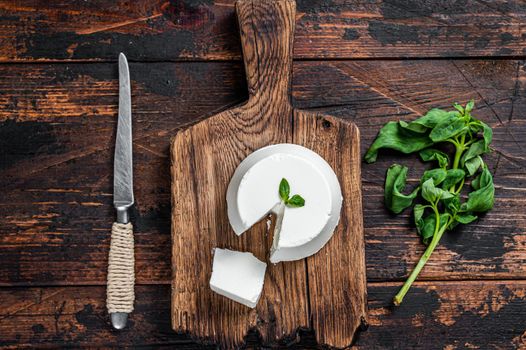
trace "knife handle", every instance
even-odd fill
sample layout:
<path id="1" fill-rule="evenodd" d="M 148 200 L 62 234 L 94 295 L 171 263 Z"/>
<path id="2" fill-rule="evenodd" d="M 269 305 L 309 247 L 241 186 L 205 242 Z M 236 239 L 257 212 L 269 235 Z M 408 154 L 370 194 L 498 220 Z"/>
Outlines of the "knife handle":
<path id="1" fill-rule="evenodd" d="M 134 289 L 135 276 L 134 271 L 134 246 L 133 227 L 131 223 L 121 224 L 122 223 L 113 222 L 112 230 L 108 265 L 107 286 L 107 308 L 109 313 L 129 313 L 133 310 L 134 298 L 135 300 Z"/>

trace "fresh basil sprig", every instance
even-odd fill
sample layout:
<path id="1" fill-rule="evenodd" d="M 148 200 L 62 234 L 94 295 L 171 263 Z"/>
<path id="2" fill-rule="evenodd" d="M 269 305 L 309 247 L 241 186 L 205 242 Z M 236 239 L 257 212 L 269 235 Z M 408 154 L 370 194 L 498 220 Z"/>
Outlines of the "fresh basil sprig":
<path id="1" fill-rule="evenodd" d="M 279 188 L 279 194 L 280 198 L 284 204 L 290 207 L 297 208 L 302 207 L 305 205 L 305 201 L 300 195 L 296 194 L 289 198 L 290 194 L 290 187 L 288 181 L 284 178 L 280 181 Z"/>
<path id="2" fill-rule="evenodd" d="M 455 103 L 453 112 L 440 109 L 432 109 L 422 117 L 412 122 L 389 122 L 383 127 L 365 155 L 365 161 L 371 163 L 375 161 L 380 149 L 392 149 L 408 154 L 418 152 L 421 159 L 425 162 L 436 162 L 438 167 L 424 172 L 418 186 L 409 194 L 404 194 L 408 168 L 395 163 L 387 170 L 384 193 L 385 203 L 388 209 L 396 214 L 413 205 L 419 193 L 422 201 L 413 207 L 414 221 L 419 235 L 427 248 L 402 288 L 394 298 L 394 304 L 399 305 L 436 247 L 444 231 L 452 229 L 459 224 L 468 224 L 477 219 L 477 214 L 488 211 L 493 207 L 495 190 L 492 176 L 481 156 L 489 152 L 492 139 L 492 129 L 485 123 L 471 116 L 475 101 L 471 100 L 464 107 Z M 436 148 L 446 144 L 452 144 L 455 151 L 451 162 L 450 157 L 446 152 Z M 466 182 L 470 177 L 472 190 L 467 197 L 461 195 Z"/>

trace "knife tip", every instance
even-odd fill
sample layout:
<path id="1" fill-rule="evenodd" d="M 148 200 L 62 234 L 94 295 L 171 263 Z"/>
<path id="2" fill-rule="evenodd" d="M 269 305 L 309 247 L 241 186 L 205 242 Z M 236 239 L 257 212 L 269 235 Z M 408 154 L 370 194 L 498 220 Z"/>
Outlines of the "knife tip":
<path id="1" fill-rule="evenodd" d="M 119 60 L 122 61 L 124 60 L 125 61 L 127 60 L 125 55 L 123 55 L 125 54 L 121 52 L 119 55 Z"/>

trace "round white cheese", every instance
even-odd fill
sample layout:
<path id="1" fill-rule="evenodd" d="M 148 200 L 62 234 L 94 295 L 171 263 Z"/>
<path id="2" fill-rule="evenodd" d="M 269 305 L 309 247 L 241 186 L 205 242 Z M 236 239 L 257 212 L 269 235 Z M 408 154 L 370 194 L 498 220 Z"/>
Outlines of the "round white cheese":
<path id="1" fill-rule="evenodd" d="M 236 234 L 240 235 L 271 212 L 277 214 L 277 220 L 270 260 L 274 263 L 281 261 L 288 261 L 302 259 L 319 251 L 331 237 L 339 220 L 342 201 L 341 189 L 337 177 L 328 163 L 316 153 L 302 146 L 291 144 L 279 144 L 262 148 L 249 155 L 237 168 L 227 189 L 228 214 L 231 226 Z M 290 197 L 299 193 L 305 200 L 305 206 L 298 208 L 292 208 L 284 205 L 279 196 L 279 183 L 284 178 L 290 183 Z"/>

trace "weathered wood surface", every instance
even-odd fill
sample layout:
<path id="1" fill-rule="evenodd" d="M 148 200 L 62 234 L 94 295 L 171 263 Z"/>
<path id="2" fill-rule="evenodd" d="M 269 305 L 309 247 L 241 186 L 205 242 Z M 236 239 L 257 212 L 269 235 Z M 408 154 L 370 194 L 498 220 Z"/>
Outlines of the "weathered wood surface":
<path id="1" fill-rule="evenodd" d="M 53 285 L 104 284 L 110 225 L 113 219 L 111 167 L 118 98 L 117 69 L 112 64 L 61 64 L 57 65 L 18 65 L 0 66 L 0 189 L 0 285 Z M 526 220 L 524 188 L 526 183 L 524 140 L 526 136 L 525 62 L 503 60 L 450 61 L 296 62 L 294 66 L 293 91 L 294 105 L 300 108 L 321 110 L 356 123 L 360 127 L 362 155 L 372 141 L 379 127 L 388 120 L 410 119 L 434 106 L 446 107 L 456 100 L 466 101 L 473 96 L 477 102 L 476 115 L 494 128 L 494 153 L 487 158 L 495 177 L 496 191 L 495 208 L 477 222 L 444 236 L 437 251 L 421 274 L 421 279 L 518 279 L 526 276 Z M 135 186 L 137 202 L 135 206 L 137 282 L 141 284 L 170 281 L 170 185 L 168 149 L 170 136 L 181 127 L 246 99 L 243 67 L 238 63 L 131 63 L 134 123 Z M 382 152 L 377 163 L 362 166 L 363 200 L 365 218 L 367 276 L 370 281 L 393 281 L 403 279 L 424 250 L 412 227 L 409 214 L 393 217 L 383 208 L 382 189 L 385 169 L 396 160 L 411 165 L 410 180 L 413 185 L 424 167 L 416 158 Z"/>
<path id="2" fill-rule="evenodd" d="M 215 60 L 241 59 L 241 53 L 234 13 L 234 0 L 142 0 L 129 2 L 123 1 L 88 1 L 2 0 L 0 4 L 0 61 L 62 60 L 116 60 L 118 53 L 124 51 L 131 60 L 148 60 L 152 61 L 208 59 Z M 519 0 L 481 1 L 477 0 L 455 1 L 384 0 L 372 1 L 318 0 L 298 0 L 295 58 L 358 58 L 431 57 L 524 56 L 525 39 L 522 26 L 526 19 L 526 4 Z"/>
<path id="3" fill-rule="evenodd" d="M 115 65 L 93 65 L 25 66 L 1 66 L 4 80 L 0 87 L 0 118 L 1 180 L 0 231 L 1 251 L 0 284 L 104 284 L 109 240 L 108 225 L 113 219 L 111 174 L 118 94 L 117 71 Z M 170 279 L 170 212 L 169 139 L 177 129 L 205 115 L 240 102 L 247 97 L 240 65 L 216 64 L 212 66 L 190 63 L 168 67 L 162 64 L 135 64 L 131 63 L 134 140 L 134 190 L 138 201 L 133 213 L 135 226 L 137 283 L 156 282 Z M 196 94 L 193 89 L 201 89 L 207 96 Z"/>
<path id="4" fill-rule="evenodd" d="M 197 338 L 210 340 L 228 348 L 239 346 L 247 332 L 253 327 L 260 333 L 264 344 L 270 344 L 293 334 L 298 327 L 311 327 L 320 343 L 341 348 L 350 345 L 360 325 L 366 323 L 366 300 L 364 242 L 361 199 L 359 133 L 353 122 L 334 118 L 318 113 L 296 110 L 291 105 L 292 51 L 295 20 L 295 2 L 290 0 L 242 0 L 236 4 L 249 96 L 246 103 L 213 116 L 177 133 L 172 142 L 171 153 L 172 195 L 172 323 L 175 330 L 189 333 Z M 212 250 L 217 247 L 252 252 L 262 261 L 268 261 L 272 237 L 267 232 L 265 222 L 261 222 L 241 237 L 237 237 L 228 223 L 225 192 L 234 170 L 247 155 L 266 145 L 289 142 L 307 146 L 315 150 L 333 166 L 342 186 L 344 199 L 339 227 L 331 240 L 317 255 L 306 260 L 276 264 L 268 264 L 263 292 L 256 308 L 250 309 L 211 291 L 209 284 L 212 267 Z M 334 149 L 345 150 L 335 154 Z"/>
<path id="5" fill-rule="evenodd" d="M 369 317 L 369 330 L 361 333 L 356 342 L 356 349 L 460 349 L 464 348 L 497 349 L 516 349 L 526 347 L 526 281 L 473 281 L 445 282 L 417 282 L 402 307 L 396 308 L 391 307 L 391 298 L 401 283 L 372 283 L 368 285 Z M 80 346 L 121 348 L 125 346 L 140 346 L 186 349 L 215 349 L 214 345 L 204 346 L 192 342 L 188 336 L 172 332 L 170 324 L 170 285 L 137 286 L 136 311 L 131 315 L 129 328 L 118 332 L 111 329 L 106 313 L 105 302 L 105 288 L 100 286 L 37 288 L 0 288 L 0 347 L 6 348 L 18 346 L 33 347 Z M 318 349 L 311 331 L 300 331 L 297 343 L 292 343 L 287 349 Z M 247 348 L 256 349 L 259 343 L 258 337 L 251 332 L 247 337 Z M 286 343 L 280 343 L 279 348 L 285 348 Z"/>
<path id="6" fill-rule="evenodd" d="M 320 113 L 314 113 L 295 109 L 293 123 L 293 142 L 309 148 L 321 155 L 331 165 L 339 179 L 343 198 L 344 198 L 340 221 L 331 239 L 322 250 L 306 259 L 308 281 L 307 286 L 310 317 L 310 326 L 315 332 L 318 343 L 327 344 L 341 348 L 351 344 L 357 331 L 367 325 L 367 312 L 366 307 L 367 297 L 365 269 L 365 258 L 360 169 L 361 160 L 360 155 L 359 131 L 355 124 Z"/>
<path id="7" fill-rule="evenodd" d="M 63 64 L 0 64 L 0 321 L 0 348 L 72 346 L 109 347 L 137 346 L 191 349 L 216 348 L 197 344 L 187 336 L 174 333 L 170 325 L 170 212 L 169 139 L 175 131 L 247 99 L 233 0 L 188 0 L 88 1 L 0 0 L 0 62 L 67 62 Z M 445 236 L 400 309 L 391 308 L 390 300 L 423 251 L 407 214 L 393 218 L 382 205 L 382 188 L 385 169 L 396 160 L 411 166 L 410 183 L 415 184 L 424 167 L 416 158 L 382 152 L 378 163 L 362 167 L 363 199 L 368 287 L 369 330 L 360 334 L 355 347 L 362 349 L 526 348 L 525 316 L 526 284 L 526 218 L 524 189 L 526 182 L 526 88 L 524 56 L 526 6 L 519 0 L 414 1 L 396 0 L 360 1 L 330 0 L 298 0 L 294 54 L 294 71 L 292 86 L 294 106 L 349 119 L 360 127 L 362 155 L 381 125 L 389 120 L 414 118 L 431 107 L 477 99 L 477 115 L 495 129 L 494 153 L 488 158 L 496 183 L 496 207 L 477 222 Z M 71 62 L 114 61 L 121 50 L 133 61 L 147 61 L 151 63 L 132 63 L 136 194 L 137 202 L 133 215 L 136 226 L 137 308 L 126 331 L 114 332 L 109 325 L 105 307 L 105 280 L 110 224 L 113 220 L 111 173 L 118 98 L 117 69 L 114 64 L 75 64 Z M 508 59 L 456 60 L 344 61 L 348 59 L 476 57 L 488 58 L 495 56 Z M 300 342 L 288 348 L 317 349 L 313 332 L 300 331 Z M 248 348 L 259 348 L 261 341 L 253 331 L 245 338 Z M 163 63 L 192 60 L 225 62 Z"/>

